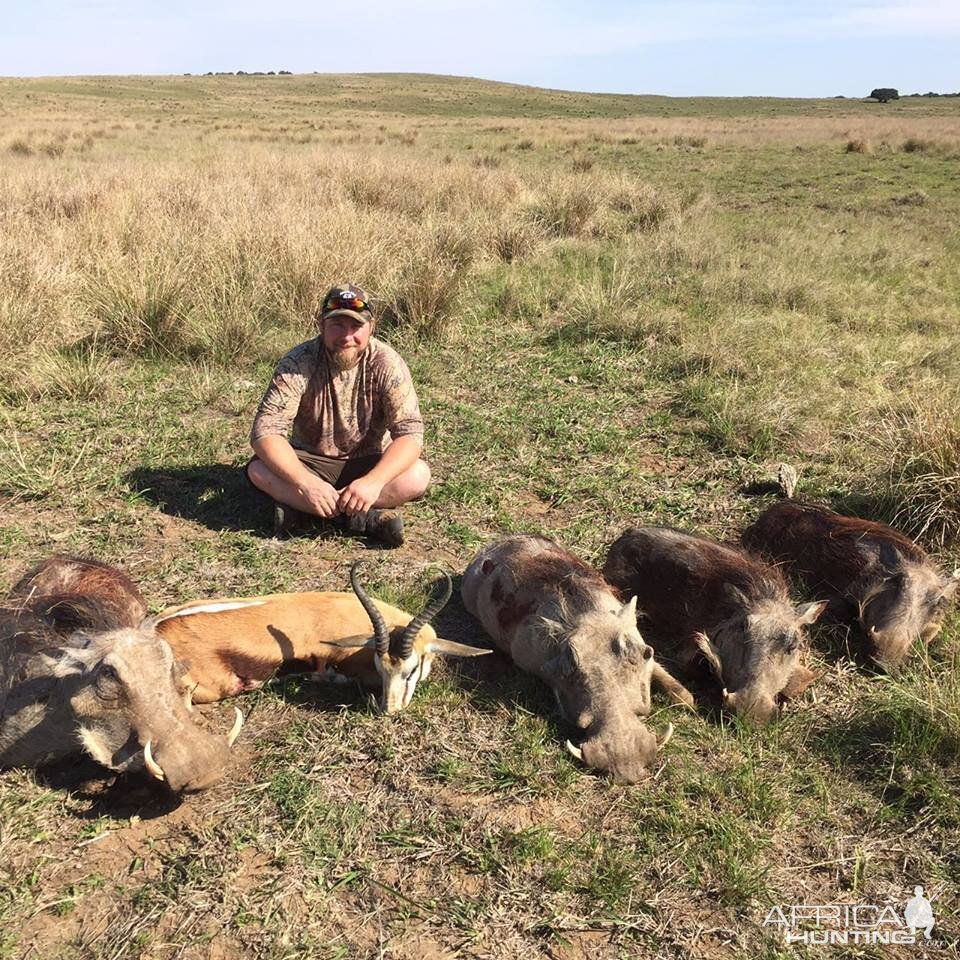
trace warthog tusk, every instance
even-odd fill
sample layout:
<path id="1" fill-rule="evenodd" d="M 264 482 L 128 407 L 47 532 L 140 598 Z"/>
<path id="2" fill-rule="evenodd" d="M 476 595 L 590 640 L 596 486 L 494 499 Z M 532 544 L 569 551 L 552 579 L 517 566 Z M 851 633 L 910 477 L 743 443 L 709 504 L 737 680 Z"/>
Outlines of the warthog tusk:
<path id="1" fill-rule="evenodd" d="M 872 638 L 875 638 L 879 636 L 879 632 L 875 625 L 870 627 L 869 631 Z"/>
<path id="2" fill-rule="evenodd" d="M 582 762 L 583 760 L 582 750 L 578 747 L 576 747 L 569 739 L 564 743 L 567 749 L 574 757 Z"/>
<path id="3" fill-rule="evenodd" d="M 240 709 L 235 706 L 235 720 L 233 726 L 227 736 L 227 743 L 229 747 L 232 747 L 243 726 L 244 721 L 244 717 Z"/>
<path id="4" fill-rule="evenodd" d="M 667 729 L 662 738 L 658 738 L 658 749 L 663 749 L 668 744 L 674 733 L 674 727 L 672 723 L 668 723 Z"/>
<path id="5" fill-rule="evenodd" d="M 153 758 L 151 748 L 151 741 L 149 738 L 144 747 L 144 761 L 147 771 L 155 778 L 161 781 L 165 781 L 165 775 L 161 767 Z"/>
<path id="6" fill-rule="evenodd" d="M 189 687 L 183 694 L 184 703 L 187 710 L 191 712 L 193 711 L 192 697 L 193 689 Z"/>

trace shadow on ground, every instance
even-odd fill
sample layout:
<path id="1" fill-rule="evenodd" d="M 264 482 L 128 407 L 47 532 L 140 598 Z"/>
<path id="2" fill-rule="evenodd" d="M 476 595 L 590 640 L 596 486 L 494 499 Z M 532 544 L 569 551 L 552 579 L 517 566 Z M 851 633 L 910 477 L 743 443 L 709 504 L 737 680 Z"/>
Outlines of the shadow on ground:
<path id="1" fill-rule="evenodd" d="M 162 817 L 179 807 L 183 798 L 157 785 L 144 773 L 117 774 L 102 767 L 90 759 L 73 757 L 69 760 L 48 765 L 37 770 L 36 781 L 47 788 L 68 792 L 74 799 L 90 803 L 86 809 L 75 814 L 79 820 L 96 820 L 106 816 L 112 819 L 125 819 L 137 814 L 143 820 Z"/>
<path id="2" fill-rule="evenodd" d="M 248 482 L 243 467 L 218 463 L 156 469 L 139 468 L 126 474 L 124 479 L 139 496 L 168 515 L 198 522 L 214 532 L 243 531 L 262 538 L 274 538 L 272 501 Z M 335 529 L 323 529 L 325 521 L 303 515 L 290 534 L 283 534 L 284 538 L 341 538 L 346 535 Z M 382 545 L 368 539 L 350 537 L 353 542 L 368 549 L 383 549 Z"/>
<path id="3" fill-rule="evenodd" d="M 218 463 L 183 467 L 171 467 L 155 469 L 137 468 L 123 478 L 139 496 L 169 515 L 196 521 L 215 531 L 247 531 L 262 537 L 273 537 L 273 522 L 269 499 L 250 486 L 242 467 Z"/>

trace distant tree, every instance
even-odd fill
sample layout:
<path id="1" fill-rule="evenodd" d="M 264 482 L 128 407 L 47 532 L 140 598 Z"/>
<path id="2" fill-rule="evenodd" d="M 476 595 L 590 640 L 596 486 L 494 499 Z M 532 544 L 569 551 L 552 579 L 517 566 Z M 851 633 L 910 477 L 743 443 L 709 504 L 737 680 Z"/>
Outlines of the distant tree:
<path id="1" fill-rule="evenodd" d="M 878 101 L 882 103 L 885 103 L 891 100 L 899 99 L 899 94 L 896 88 L 876 88 L 870 93 L 870 98 Z"/>

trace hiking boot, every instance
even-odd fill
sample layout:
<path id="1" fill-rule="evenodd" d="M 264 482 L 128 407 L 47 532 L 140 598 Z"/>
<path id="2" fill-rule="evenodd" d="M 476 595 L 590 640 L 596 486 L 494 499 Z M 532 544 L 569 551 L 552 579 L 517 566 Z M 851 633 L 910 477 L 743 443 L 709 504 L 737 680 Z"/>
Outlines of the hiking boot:
<path id="1" fill-rule="evenodd" d="M 299 524 L 302 517 L 301 512 L 290 506 L 274 500 L 273 509 L 274 537 L 279 537 L 283 535 L 289 535 Z"/>
<path id="2" fill-rule="evenodd" d="M 387 547 L 393 548 L 401 546 L 404 542 L 404 534 L 403 521 L 401 516 L 398 512 L 390 513 L 380 510 L 370 510 L 366 517 L 366 532 L 369 537 L 378 541 Z"/>
<path id="3" fill-rule="evenodd" d="M 404 541 L 403 522 L 399 513 L 388 513 L 382 510 L 372 509 L 366 513 L 353 516 L 341 515 L 335 519 L 336 524 L 347 533 L 369 537 L 379 542 L 386 547 L 400 547 Z"/>

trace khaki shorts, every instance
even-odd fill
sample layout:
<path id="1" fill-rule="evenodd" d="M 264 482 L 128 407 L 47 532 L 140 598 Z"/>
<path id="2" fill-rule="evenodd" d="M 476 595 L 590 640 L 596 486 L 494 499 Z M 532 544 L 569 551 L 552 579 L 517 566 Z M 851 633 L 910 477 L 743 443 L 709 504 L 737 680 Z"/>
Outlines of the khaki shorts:
<path id="1" fill-rule="evenodd" d="M 294 447 L 297 458 L 311 471 L 329 483 L 336 489 L 342 489 L 355 480 L 367 474 L 381 459 L 380 455 L 371 455 L 350 459 L 340 459 L 321 456 Z M 252 462 L 259 458 L 254 457 L 246 464 L 245 471 L 249 481 L 248 468 Z"/>

